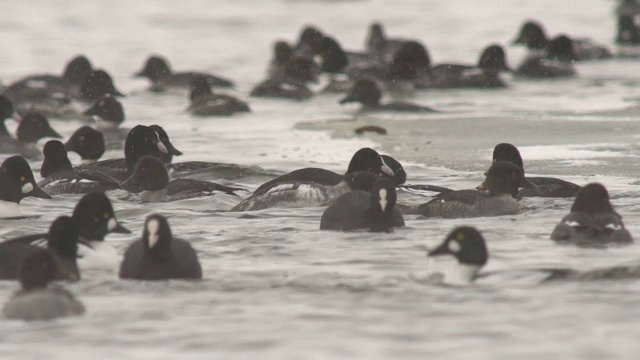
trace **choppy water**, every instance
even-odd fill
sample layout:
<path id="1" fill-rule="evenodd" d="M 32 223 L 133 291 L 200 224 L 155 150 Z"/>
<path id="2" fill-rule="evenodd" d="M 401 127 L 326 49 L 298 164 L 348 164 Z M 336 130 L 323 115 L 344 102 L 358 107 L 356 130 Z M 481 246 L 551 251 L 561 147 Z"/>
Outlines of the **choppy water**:
<path id="1" fill-rule="evenodd" d="M 174 234 L 190 240 L 199 252 L 206 279 L 201 282 L 138 283 L 118 281 L 115 274 L 85 273 L 82 282 L 69 286 L 87 306 L 87 316 L 45 323 L 0 322 L 0 357 L 7 359 L 78 359 L 82 358 L 155 359 L 323 359 L 328 358 L 569 359 L 636 358 L 640 350 L 638 325 L 640 281 L 561 282 L 544 286 L 524 270 L 551 267 L 585 270 L 639 261 L 638 245 L 600 250 L 558 246 L 547 239 L 554 225 L 569 210 L 571 199 L 527 199 L 522 215 L 470 220 L 407 219 L 408 228 L 388 234 L 318 232 L 321 209 L 267 210 L 250 219 L 218 211 L 230 208 L 234 200 L 205 198 L 158 205 L 142 205 L 130 202 L 125 194 L 115 192 L 112 197 L 119 219 L 138 235 L 146 215 L 156 211 L 169 215 Z M 382 19 L 390 35 L 418 37 L 428 45 L 433 60 L 474 62 L 480 50 L 490 42 L 508 43 L 525 18 L 539 18 L 551 33 L 580 34 L 611 45 L 615 31 L 614 2 L 601 0 L 481 2 L 475 1 L 220 1 L 20 1 L 0 4 L 0 37 L 4 50 L 0 59 L 0 78 L 5 84 L 31 72 L 59 72 L 70 57 L 81 52 L 113 74 L 118 87 L 130 95 L 123 100 L 127 115 L 125 126 L 158 123 L 167 129 L 174 144 L 186 154 L 178 160 L 206 160 L 250 164 L 285 171 L 312 164 L 342 172 L 354 150 L 369 145 L 404 162 L 411 183 L 427 183 L 464 189 L 478 184 L 496 143 L 511 142 L 520 147 L 529 174 L 557 175 L 580 184 L 599 180 L 609 188 L 615 205 L 633 234 L 640 234 L 640 188 L 637 183 L 640 83 L 639 61 L 615 60 L 576 65 L 581 77 L 566 81 L 523 82 L 510 79 L 511 89 L 491 91 L 439 91 L 418 93 L 413 101 L 443 110 L 441 114 L 358 116 L 354 107 L 337 105 L 338 96 L 323 95 L 304 103 L 250 99 L 253 114 L 216 119 L 195 119 L 186 114 L 186 94 L 158 95 L 144 92 L 146 82 L 130 78 L 150 52 L 167 56 L 175 69 L 199 69 L 217 72 L 238 81 L 237 94 L 243 97 L 263 77 L 274 39 L 294 40 L 302 24 L 313 23 L 337 37 L 346 48 L 361 49 L 368 22 Z M 453 226 L 470 223 L 484 232 L 491 253 L 486 272 L 496 272 L 469 288 L 458 289 L 425 284 L 426 249 L 439 243 Z M 56 216 L 70 212 L 79 197 L 66 196 L 47 201 L 29 198 L 22 202 L 23 213 L 42 216 L 33 221 L 2 221 L 0 236 L 43 231 Z M 354 136 L 353 129 L 364 124 L 383 125 L 390 135 Z M 53 121 L 53 127 L 68 137 L 80 122 Z M 135 236 L 109 236 L 107 240 L 123 250 Z M 522 49 L 509 47 L 509 62 L 515 66 L 523 56 Z M 0 299 L 8 298 L 17 284 L 1 282 Z M 402 195 L 400 201 L 417 202 L 416 198 Z M 114 150 L 106 156 L 121 156 Z"/>

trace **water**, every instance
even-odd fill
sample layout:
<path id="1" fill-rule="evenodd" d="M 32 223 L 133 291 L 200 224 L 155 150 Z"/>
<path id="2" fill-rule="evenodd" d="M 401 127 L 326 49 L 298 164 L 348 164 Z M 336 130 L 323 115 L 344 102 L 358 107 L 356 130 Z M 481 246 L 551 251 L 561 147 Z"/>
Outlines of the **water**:
<path id="1" fill-rule="evenodd" d="M 582 270 L 638 262 L 638 245 L 600 250 L 558 246 L 547 239 L 553 227 L 570 208 L 570 199 L 526 199 L 522 215 L 470 220 L 407 219 L 408 228 L 388 234 L 318 232 L 321 208 L 264 210 L 247 219 L 224 211 L 238 200 L 204 198 L 157 205 L 139 205 L 121 192 L 110 194 L 118 217 L 136 235 L 107 237 L 121 251 L 141 233 L 144 216 L 157 211 L 169 216 L 174 234 L 191 241 L 199 253 L 205 276 L 202 282 L 137 283 L 117 280 L 116 273 L 84 273 L 82 282 L 69 286 L 89 309 L 85 317 L 42 323 L 0 321 L 0 357 L 15 359 L 78 359 L 83 358 L 156 359 L 322 359 L 329 358 L 568 359 L 635 358 L 639 350 L 637 320 L 640 284 L 637 280 L 541 283 L 534 269 L 560 267 Z M 529 174 L 555 175 L 581 184 L 597 180 L 605 184 L 632 234 L 640 234 L 640 190 L 637 182 L 640 82 L 637 60 L 612 60 L 576 66 L 581 77 L 566 81 L 525 82 L 509 79 L 511 89 L 490 91 L 437 91 L 419 93 L 411 100 L 443 111 L 436 115 L 357 115 L 355 106 L 337 106 L 338 95 L 322 95 L 306 103 L 249 99 L 254 113 L 231 118 L 201 119 L 186 115 L 186 93 L 159 95 L 144 92 L 146 82 L 131 77 L 151 52 L 169 57 L 174 69 L 203 69 L 237 80 L 236 94 L 245 99 L 250 88 L 264 76 L 273 40 L 294 40 L 303 24 L 313 23 L 337 37 L 347 49 L 360 49 L 370 20 L 383 20 L 390 36 L 418 37 L 428 45 L 433 61 L 474 62 L 483 46 L 493 42 L 508 44 L 525 18 L 540 18 L 549 33 L 581 34 L 610 45 L 615 35 L 614 2 L 599 0 L 509 2 L 500 4 L 472 1 L 267 1 L 122 1 L 88 2 L 66 0 L 3 2 L 0 18 L 1 39 L 5 50 L 0 60 L 0 78 L 5 84 L 31 72 L 59 72 L 70 57 L 81 52 L 114 75 L 118 88 L 130 95 L 123 100 L 129 128 L 137 124 L 162 124 L 184 156 L 179 159 L 233 162 L 285 171 L 311 164 L 343 172 L 353 151 L 369 145 L 405 163 L 410 183 L 426 183 L 464 189 L 479 184 L 496 142 L 512 142 L 520 147 Z M 474 287 L 459 289 L 431 285 L 424 281 L 427 269 L 426 250 L 437 245 L 453 227 L 463 224 L 474 225 L 484 232 L 491 253 L 486 275 Z M 0 237 L 43 231 L 56 216 L 70 213 L 79 196 L 64 196 L 49 201 L 29 198 L 22 202 L 23 213 L 40 217 L 31 221 L 7 220 L 0 223 Z M 353 129 L 366 124 L 382 125 L 390 135 L 354 136 Z M 53 127 L 68 137 L 80 122 L 53 120 Z M 516 67 L 525 52 L 509 46 L 509 63 Z M 0 298 L 6 298 L 17 288 L 14 282 L 1 282 Z M 424 200 L 402 193 L 400 202 L 417 203 Z M 122 156 L 119 151 L 110 151 L 106 157 Z M 257 187 L 259 178 L 244 184 Z M 448 265 L 439 259 L 434 267 Z"/>

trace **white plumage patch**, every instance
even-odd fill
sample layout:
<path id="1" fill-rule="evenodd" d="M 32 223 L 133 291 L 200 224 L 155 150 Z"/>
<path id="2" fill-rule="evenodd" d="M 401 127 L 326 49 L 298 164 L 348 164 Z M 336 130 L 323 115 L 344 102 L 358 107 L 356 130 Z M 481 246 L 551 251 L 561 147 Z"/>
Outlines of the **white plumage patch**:
<path id="1" fill-rule="evenodd" d="M 269 189 L 266 193 L 266 194 L 296 189 L 299 185 L 290 183 L 282 183 L 284 184 L 279 184 Z M 300 185 L 300 186 L 304 186 L 302 185 Z"/>
<path id="2" fill-rule="evenodd" d="M 582 225 L 578 222 L 574 221 L 567 221 L 566 220 L 565 225 L 572 227 L 578 227 Z"/>
<path id="3" fill-rule="evenodd" d="M 455 241 L 453 240 L 449 242 L 448 247 L 449 251 L 453 253 L 457 253 L 460 252 L 461 248 L 461 247 L 458 241 Z"/>
<path id="4" fill-rule="evenodd" d="M 387 190 L 385 189 L 380 189 L 379 191 L 380 201 L 380 205 L 383 212 L 385 210 L 388 203 L 387 196 Z"/>
<path id="5" fill-rule="evenodd" d="M 30 183 L 25 183 L 21 188 L 22 193 L 25 194 L 30 193 L 34 188 L 32 184 Z"/>
<path id="6" fill-rule="evenodd" d="M 107 224 L 107 227 L 109 231 L 113 231 L 117 226 L 117 222 L 115 218 L 110 218 Z"/>
<path id="7" fill-rule="evenodd" d="M 158 231 L 159 227 L 159 223 L 156 219 L 152 219 L 148 221 L 147 226 L 149 245 L 150 248 L 153 248 L 155 246 L 159 239 Z"/>
<path id="8" fill-rule="evenodd" d="M 623 227 L 618 224 L 614 223 L 610 223 L 605 226 L 605 228 L 615 230 L 621 230 L 622 228 Z"/>

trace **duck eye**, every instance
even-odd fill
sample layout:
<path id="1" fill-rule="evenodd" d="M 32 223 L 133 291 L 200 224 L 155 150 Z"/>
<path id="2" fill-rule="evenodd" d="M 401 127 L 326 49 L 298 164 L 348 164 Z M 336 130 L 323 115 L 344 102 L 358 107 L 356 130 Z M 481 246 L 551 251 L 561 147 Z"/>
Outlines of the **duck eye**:
<path id="1" fill-rule="evenodd" d="M 456 238 L 459 242 L 460 241 L 464 240 L 465 237 L 463 233 L 460 233 L 456 234 Z"/>
<path id="2" fill-rule="evenodd" d="M 80 136 L 79 139 L 80 141 L 84 141 L 85 139 L 85 137 L 84 136 Z"/>
<path id="3" fill-rule="evenodd" d="M 21 176 L 20 179 L 20 181 L 25 182 L 26 181 L 26 177 L 25 176 Z"/>
<path id="4" fill-rule="evenodd" d="M 104 215 L 104 219 L 108 219 L 109 218 L 109 214 L 108 213 L 104 213 L 103 217 Z"/>

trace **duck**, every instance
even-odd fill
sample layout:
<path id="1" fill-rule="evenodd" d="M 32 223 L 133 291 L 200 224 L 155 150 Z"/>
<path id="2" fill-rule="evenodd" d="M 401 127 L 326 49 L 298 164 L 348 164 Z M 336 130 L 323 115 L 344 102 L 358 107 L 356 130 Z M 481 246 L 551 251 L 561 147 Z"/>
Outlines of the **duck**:
<path id="1" fill-rule="evenodd" d="M 80 279 L 80 273 L 77 263 L 78 239 L 79 235 L 75 220 L 67 216 L 59 216 L 50 226 L 45 247 L 54 255 L 56 260 L 73 279 Z M 15 279 L 19 278 L 20 261 L 24 256 L 36 247 L 26 241 L 28 237 L 9 239 L 0 243 L 0 257 L 1 261 L 0 272 L 0 280 Z"/>
<path id="2" fill-rule="evenodd" d="M 167 88 L 189 88 L 192 77 L 197 75 L 205 77 L 210 86 L 217 87 L 225 87 L 230 88 L 234 87 L 234 83 L 227 79 L 214 75 L 201 72 L 194 72 L 190 71 L 184 72 L 173 72 L 167 59 L 158 55 L 151 55 L 145 62 L 143 69 L 134 74 L 135 77 L 143 77 L 148 79 L 153 83 L 152 90 L 157 91 L 161 91 Z"/>
<path id="3" fill-rule="evenodd" d="M 182 178 L 178 179 L 170 180 L 168 172 L 160 160 L 152 156 L 146 155 L 139 159 L 131 176 L 119 185 L 120 187 L 132 193 L 141 193 L 140 198 L 143 203 L 169 202 L 197 197 L 208 196 L 219 194 L 225 194 L 237 196 L 236 192 L 244 189 L 226 186 L 211 182 L 199 180 Z"/>
<path id="4" fill-rule="evenodd" d="M 264 193 L 257 195 L 253 195 L 245 199 L 237 205 L 233 207 L 230 211 L 250 211 L 261 210 L 274 207 L 287 208 L 321 206 L 325 206 L 344 193 L 355 190 L 369 191 L 372 185 L 378 179 L 375 174 L 368 172 L 353 172 L 345 175 L 337 185 L 329 186 L 306 181 L 297 181 L 281 182 Z"/>
<path id="5" fill-rule="evenodd" d="M 40 174 L 43 178 L 37 185 L 42 188 L 50 195 L 73 194 L 85 194 L 94 191 L 103 191 L 118 189 L 118 186 L 106 184 L 98 181 L 93 181 L 84 174 L 82 170 L 73 167 L 67 155 L 67 151 L 64 144 L 57 140 L 51 140 L 46 143 L 43 149 L 44 160 L 40 170 Z"/>
<path id="6" fill-rule="evenodd" d="M 571 44 L 571 40 L 566 35 L 560 35 L 548 43 L 546 56 L 535 56 L 527 58 L 516 70 L 514 74 L 521 77 L 535 79 L 561 78 L 574 77 L 577 73 L 573 65 L 576 58 L 574 51 Z"/>
<path id="7" fill-rule="evenodd" d="M 112 271 L 116 269 L 121 261 L 121 257 L 115 247 L 109 242 L 105 241 L 105 237 L 110 233 L 125 234 L 131 234 L 130 230 L 121 224 L 116 217 L 111 202 L 104 192 L 90 192 L 81 197 L 72 212 L 71 217 L 74 221 L 78 232 L 77 257 L 78 268 L 83 272 L 87 271 L 100 270 Z M 42 233 L 24 236 L 10 241 L 14 243 L 20 243 L 31 246 L 47 247 L 48 233 Z"/>
<path id="8" fill-rule="evenodd" d="M 83 112 L 83 115 L 91 117 L 101 128 L 112 129 L 116 128 L 125 121 L 125 115 L 123 106 L 112 94 L 108 93 L 96 99 L 92 105 Z"/>
<path id="9" fill-rule="evenodd" d="M 352 102 L 358 102 L 362 104 L 360 111 L 365 112 L 381 112 L 385 111 L 394 112 L 401 112 L 424 113 L 437 112 L 433 108 L 427 107 L 411 103 L 395 101 L 383 104 L 381 104 L 382 92 L 380 88 L 374 80 L 370 78 L 361 78 L 354 83 L 347 96 L 338 102 L 342 105 Z"/>
<path id="10" fill-rule="evenodd" d="M 330 186 L 334 186 L 338 184 L 343 180 L 345 176 L 332 171 L 319 168 L 301 168 L 277 177 L 261 185 L 253 192 L 253 196 L 265 194 L 268 190 L 284 182 L 300 181 L 307 182 L 311 182 L 322 185 Z M 361 148 L 352 156 L 345 174 L 362 171 L 367 171 L 377 175 L 384 174 L 391 177 L 395 175 L 391 169 L 385 162 L 378 152 L 370 148 Z"/>
<path id="11" fill-rule="evenodd" d="M 477 277 L 479 272 L 488 263 L 488 252 L 485 239 L 482 235 L 476 228 L 468 226 L 460 226 L 451 231 L 440 245 L 427 253 L 429 257 L 438 257 L 448 255 L 455 257 L 457 263 L 454 268 L 450 271 L 441 275 L 440 282 L 447 285 L 460 286 L 471 285 Z"/>
<path id="12" fill-rule="evenodd" d="M 634 16 L 624 15 L 620 15 L 618 18 L 618 30 L 616 38 L 616 43 L 620 45 L 631 45 L 633 46 L 640 45 L 640 31 L 634 20 Z"/>
<path id="13" fill-rule="evenodd" d="M 518 198 L 527 197 L 575 197 L 580 190 L 581 186 L 561 179 L 548 177 L 525 177 L 528 183 L 533 184 L 533 186 L 526 188 L 519 189 L 517 196 Z M 525 174 L 522 157 L 517 147 L 509 143 L 501 143 L 495 146 L 493 153 L 493 163 L 501 161 L 509 162 L 519 167 Z M 482 190 L 486 189 L 482 183 L 477 189 Z"/>
<path id="14" fill-rule="evenodd" d="M 301 32 L 297 43 L 294 48 L 296 54 L 305 57 L 312 58 L 320 54 L 325 36 L 321 30 L 316 27 L 312 25 L 307 25 L 303 27 Z"/>
<path id="15" fill-rule="evenodd" d="M 29 196 L 38 198 L 51 199 L 51 196 L 41 189 L 36 183 L 31 168 L 25 159 L 21 156 L 16 155 L 8 158 L 4 161 L 0 167 L 0 217 L 11 217 L 20 215 L 20 210 L 19 205 L 22 199 Z"/>
<path id="16" fill-rule="evenodd" d="M 147 280 L 190 279 L 202 279 L 202 272 L 197 253 L 188 241 L 173 237 L 171 229 L 166 218 L 159 214 L 153 214 L 146 217 L 142 238 L 132 243 L 125 252 L 119 271 L 120 279 Z"/>
<path id="17" fill-rule="evenodd" d="M 250 93 L 250 97 L 273 98 L 280 98 L 301 101 L 309 99 L 315 95 L 307 86 L 308 83 L 317 83 L 320 72 L 319 68 L 313 59 L 298 55 L 293 55 L 284 66 L 282 75 L 277 77 L 270 77 L 255 86 Z"/>
<path id="18" fill-rule="evenodd" d="M 79 95 L 79 100 L 84 102 L 93 103 L 104 95 L 111 95 L 117 97 L 122 97 L 126 96 L 115 87 L 112 77 L 104 70 L 94 70 L 84 77 L 80 84 Z"/>
<path id="19" fill-rule="evenodd" d="M 389 232 L 393 231 L 394 227 L 405 227 L 403 215 L 395 206 L 397 198 L 394 182 L 387 178 L 380 178 L 375 181 L 371 187 L 370 192 L 357 190 L 348 192 L 335 199 L 325 210 L 322 215 L 320 225 L 320 230 L 351 231 L 361 229 L 367 229 L 372 232 Z"/>
<path id="20" fill-rule="evenodd" d="M 484 183 L 489 193 L 475 189 L 451 191 L 437 196 L 428 202 L 421 205 L 417 208 L 417 213 L 427 217 L 458 218 L 484 217 L 510 215 L 515 215 L 521 213 L 521 208 L 516 198 L 519 186 L 530 187 L 534 186 L 525 179 L 521 169 L 512 163 L 499 161 L 494 163 L 487 172 Z"/>
<path id="21" fill-rule="evenodd" d="M 65 271 L 60 266 L 51 252 L 43 249 L 32 248 L 24 257 L 21 262 L 19 273 L 20 290 L 13 294 L 11 298 L 5 303 L 2 309 L 2 313 L 5 318 L 29 321 L 42 321 L 65 317 L 81 315 L 85 313 L 85 307 L 72 293 L 61 287 L 48 287 L 50 283 L 61 277 L 65 276 Z"/>
<path id="22" fill-rule="evenodd" d="M 92 64 L 86 56 L 82 55 L 78 55 L 67 62 L 62 75 L 45 74 L 33 75 L 27 76 L 8 85 L 5 91 L 5 95 L 17 102 L 21 102 L 52 98 L 58 96 L 72 98 L 78 96 L 79 90 L 79 85 L 83 78 L 93 70 Z"/>
<path id="23" fill-rule="evenodd" d="M 102 156 L 106 150 L 105 139 L 103 133 L 89 126 L 82 126 L 76 130 L 66 142 L 64 145 L 66 151 L 77 153 L 81 158 L 81 165 L 89 165 L 98 161 Z"/>
<path id="24" fill-rule="evenodd" d="M 397 38 L 391 38 L 387 37 L 382 23 L 378 22 L 374 22 L 370 24 L 365 41 L 365 49 L 375 57 L 377 57 L 379 62 L 388 62 L 396 51 L 400 49 L 404 43 L 408 41 L 407 39 Z"/>
<path id="25" fill-rule="evenodd" d="M 549 41 L 541 24 L 533 20 L 528 20 L 523 24 L 517 37 L 512 43 L 524 45 L 529 49 L 540 52 L 545 50 L 552 41 Z M 602 59 L 607 59 L 612 57 L 612 53 L 606 46 L 595 43 L 593 40 L 585 38 L 567 38 L 575 56 L 575 61 L 582 61 Z"/>
<path id="26" fill-rule="evenodd" d="M 275 42 L 273 46 L 273 57 L 268 68 L 267 74 L 268 78 L 280 78 L 284 76 L 285 72 L 285 66 L 288 61 L 293 57 L 294 53 L 294 49 L 285 41 L 280 40 Z"/>
<path id="27" fill-rule="evenodd" d="M 614 209 L 611 203 L 607 189 L 601 183 L 590 183 L 581 188 L 576 197 L 569 213 L 555 227 L 551 235 L 551 239 L 557 242 L 575 244 L 579 246 L 594 247 L 599 247 L 611 244 L 628 244 L 633 242 L 633 238 L 623 223 L 622 218 Z"/>
<path id="28" fill-rule="evenodd" d="M 20 121 L 16 133 L 16 139 L 9 137 L 4 137 L 0 143 L 0 153 L 11 154 L 18 154 L 31 159 L 36 158 L 40 156 L 40 151 L 35 143 L 39 140 L 46 137 L 57 138 L 63 137 L 51 127 L 48 120 L 43 114 L 36 112 L 31 112 L 24 115 Z"/>
<path id="29" fill-rule="evenodd" d="M 190 87 L 190 104 L 187 111 L 194 115 L 201 116 L 226 116 L 231 115 L 237 112 L 251 112 L 250 108 L 247 103 L 229 95 L 213 93 L 210 85 L 206 77 L 202 75 L 194 75 L 191 80 Z"/>
<path id="30" fill-rule="evenodd" d="M 507 86 L 500 77 L 500 72 L 512 72 L 506 62 L 506 55 L 503 47 L 496 44 L 492 44 L 485 48 L 481 54 L 477 66 L 452 64 L 440 64 L 431 68 L 430 75 L 432 79 L 431 84 L 422 87 L 445 88 L 503 88 Z"/>
<path id="31" fill-rule="evenodd" d="M 12 102 L 5 96 L 0 95 L 0 138 L 3 142 L 6 138 L 10 138 L 10 135 L 7 129 L 5 124 L 5 120 L 12 118 L 18 122 L 21 120 L 21 116 L 16 112 L 14 110 Z"/>

